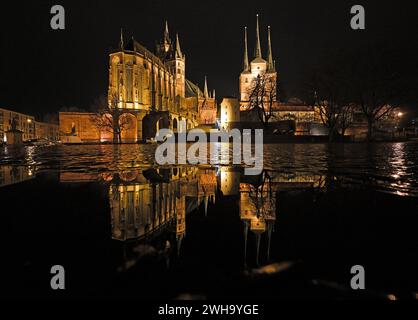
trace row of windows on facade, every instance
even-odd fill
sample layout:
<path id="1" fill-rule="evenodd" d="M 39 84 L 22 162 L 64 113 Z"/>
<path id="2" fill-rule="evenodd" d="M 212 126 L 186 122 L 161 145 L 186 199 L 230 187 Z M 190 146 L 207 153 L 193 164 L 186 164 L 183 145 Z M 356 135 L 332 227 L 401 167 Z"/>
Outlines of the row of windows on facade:
<path id="1" fill-rule="evenodd" d="M 118 69 L 121 74 L 123 71 L 123 65 L 119 63 L 117 66 Z M 127 64 L 125 67 L 127 70 L 128 71 L 132 71 L 132 66 L 134 65 Z M 178 74 L 182 74 L 182 70 L 179 68 L 178 67 L 177 72 Z M 145 62 L 144 64 L 144 69 L 147 70 L 148 70 L 148 66 Z M 178 63 L 177 66 L 180 67 L 180 63 Z M 158 74 L 160 74 L 159 72 Z"/>

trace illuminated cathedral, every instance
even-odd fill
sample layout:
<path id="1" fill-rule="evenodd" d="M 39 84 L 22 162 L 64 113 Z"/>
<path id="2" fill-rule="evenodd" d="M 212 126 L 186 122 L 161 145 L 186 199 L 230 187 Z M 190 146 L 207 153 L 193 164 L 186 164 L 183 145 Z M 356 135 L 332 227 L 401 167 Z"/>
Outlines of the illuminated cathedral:
<path id="1" fill-rule="evenodd" d="M 183 120 L 187 122 L 187 129 L 194 128 L 202 124 L 214 124 L 216 120 L 216 103 L 214 94 L 209 92 L 206 77 L 203 91 L 195 84 L 186 78 L 186 56 L 182 51 L 178 33 L 173 41 L 171 38 L 167 22 L 166 22 L 162 38 L 157 44 L 155 54 L 149 51 L 133 38 L 125 45 L 122 33 L 120 41 L 119 49 L 111 53 L 109 59 L 109 88 L 108 92 L 109 102 L 112 97 L 118 97 L 118 108 L 134 113 L 138 121 L 142 121 L 155 122 L 154 129 L 167 128 L 177 131 L 179 121 Z M 145 134 L 138 126 L 138 136 Z M 156 130 L 150 131 L 152 137 Z"/>
<path id="2" fill-rule="evenodd" d="M 187 64 L 186 57 L 181 48 L 179 35 L 177 33 L 174 41 L 171 37 L 166 21 L 162 39 L 157 44 L 155 53 L 151 52 L 132 37 L 129 41 L 125 41 L 122 30 L 118 47 L 109 54 L 108 104 L 110 109 L 117 108 L 120 116 L 129 119 L 129 127 L 122 131 L 122 142 L 141 142 L 154 138 L 158 130 L 164 128 L 170 129 L 176 132 L 180 129 L 180 121 L 185 123 L 188 130 L 199 126 L 208 129 L 213 128 L 216 122 L 217 109 L 215 90 L 210 91 L 205 76 L 204 89 L 200 88 L 186 77 Z M 93 123 L 91 114 L 86 113 L 62 112 L 60 116 L 60 129 L 67 137 L 71 136 L 68 142 L 90 142 L 94 141 L 109 142 L 113 140 L 112 135 L 98 127 Z"/>

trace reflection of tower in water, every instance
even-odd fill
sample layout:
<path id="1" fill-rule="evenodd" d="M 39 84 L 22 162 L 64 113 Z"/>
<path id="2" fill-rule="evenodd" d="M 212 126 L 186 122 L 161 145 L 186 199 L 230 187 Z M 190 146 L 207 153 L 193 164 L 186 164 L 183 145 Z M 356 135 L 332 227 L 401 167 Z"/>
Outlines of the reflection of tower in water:
<path id="1" fill-rule="evenodd" d="M 249 231 L 255 236 L 256 256 L 256 264 L 259 265 L 259 259 L 261 243 L 262 238 L 267 237 L 267 261 L 270 257 L 270 250 L 272 233 L 274 229 L 274 225 L 276 218 L 276 192 L 271 189 L 271 183 L 268 177 L 263 177 L 261 184 L 240 183 L 240 217 L 243 222 L 244 228 L 244 263 L 247 264 L 247 250 Z M 264 172 L 262 176 L 267 175 Z"/>
<path id="2" fill-rule="evenodd" d="M 225 196 L 232 196 L 237 195 L 239 194 L 241 170 L 238 168 L 229 167 L 221 166 L 219 172 L 219 183 L 221 191 L 224 197 Z"/>

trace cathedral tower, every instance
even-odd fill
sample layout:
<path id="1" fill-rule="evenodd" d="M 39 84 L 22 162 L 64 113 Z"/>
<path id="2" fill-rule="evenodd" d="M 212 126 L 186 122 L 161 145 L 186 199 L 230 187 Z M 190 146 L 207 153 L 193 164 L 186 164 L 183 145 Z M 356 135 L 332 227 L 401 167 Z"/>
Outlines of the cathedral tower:
<path id="1" fill-rule="evenodd" d="M 180 96 L 181 98 L 185 98 L 185 87 L 186 79 L 185 75 L 186 71 L 186 58 L 181 49 L 179 38 L 178 34 L 176 34 L 176 40 L 175 42 L 171 40 L 169 32 L 168 24 L 166 21 L 163 35 L 163 39 L 157 44 L 156 48 L 157 56 L 163 61 L 164 61 L 171 72 L 174 76 L 175 82 L 175 97 Z"/>
<path id="2" fill-rule="evenodd" d="M 250 89 L 253 84 L 258 75 L 267 75 L 273 78 L 273 82 L 277 83 L 277 74 L 274 63 L 273 58 L 271 40 L 271 31 L 269 26 L 268 29 L 268 44 L 267 61 L 263 59 L 261 46 L 260 35 L 259 17 L 257 14 L 256 23 L 256 35 L 254 53 L 254 58 L 249 63 L 248 54 L 248 48 L 247 29 L 245 26 L 244 41 L 244 53 L 243 70 L 240 75 L 239 86 L 241 104 L 244 104 L 249 102 Z"/>
<path id="3" fill-rule="evenodd" d="M 175 93 L 176 97 L 180 95 L 180 98 L 185 98 L 185 87 L 186 79 L 185 75 L 186 71 L 186 56 L 182 53 L 178 33 L 176 36 L 176 41 L 175 50 L 173 58 L 169 63 L 169 65 L 175 76 Z"/>

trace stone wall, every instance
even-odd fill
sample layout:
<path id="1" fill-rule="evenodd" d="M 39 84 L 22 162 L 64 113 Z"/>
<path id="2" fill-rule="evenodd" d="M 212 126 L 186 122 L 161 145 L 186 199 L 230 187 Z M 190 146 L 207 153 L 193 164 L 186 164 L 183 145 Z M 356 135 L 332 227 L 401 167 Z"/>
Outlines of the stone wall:
<path id="1" fill-rule="evenodd" d="M 92 118 L 95 114 L 91 113 L 66 112 L 60 112 L 59 115 L 60 131 L 61 135 L 73 135 L 78 137 L 84 142 L 99 142 L 101 137 L 99 129 L 93 123 Z"/>

